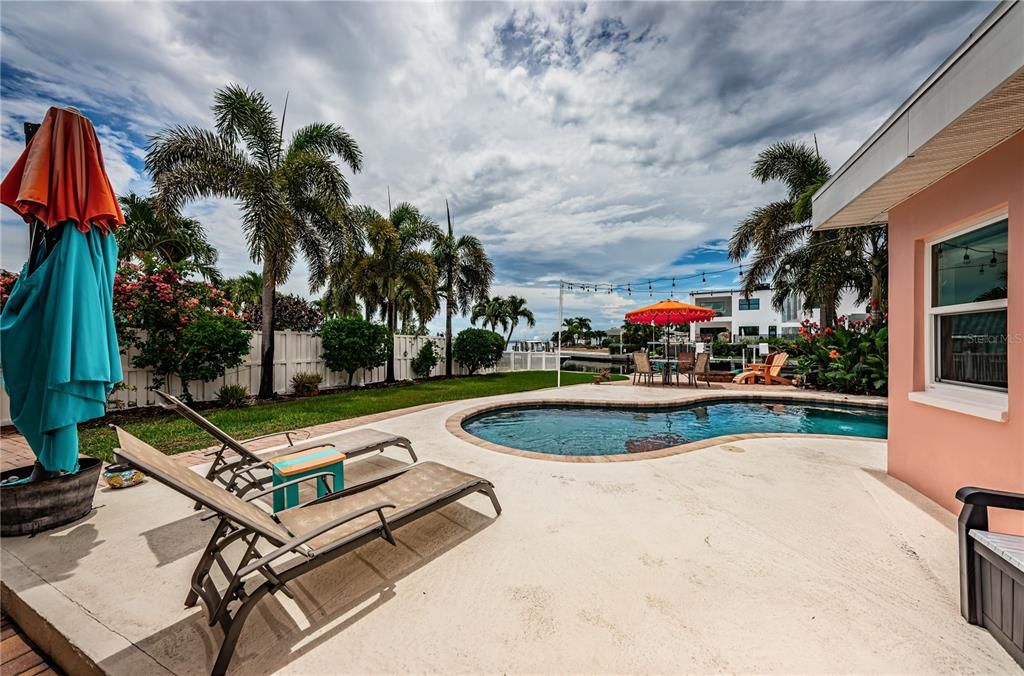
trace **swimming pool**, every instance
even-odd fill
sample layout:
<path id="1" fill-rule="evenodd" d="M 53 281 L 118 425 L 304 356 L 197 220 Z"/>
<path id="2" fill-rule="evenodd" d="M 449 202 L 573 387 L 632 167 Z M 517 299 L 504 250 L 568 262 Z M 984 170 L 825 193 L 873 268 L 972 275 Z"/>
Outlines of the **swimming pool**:
<path id="1" fill-rule="evenodd" d="M 671 408 L 590 407 L 582 405 L 550 405 L 499 408 L 474 415 L 463 421 L 462 426 L 466 432 L 492 443 L 517 449 L 549 454 L 571 456 L 628 454 L 656 450 L 720 436 L 749 433 L 827 434 L 879 438 L 887 438 L 887 412 L 882 409 L 760 399 L 689 404 Z"/>

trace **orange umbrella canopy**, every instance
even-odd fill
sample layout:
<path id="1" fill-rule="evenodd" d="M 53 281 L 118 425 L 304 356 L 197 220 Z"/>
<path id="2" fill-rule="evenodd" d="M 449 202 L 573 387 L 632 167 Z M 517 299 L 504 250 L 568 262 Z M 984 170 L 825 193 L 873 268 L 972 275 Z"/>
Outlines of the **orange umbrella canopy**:
<path id="1" fill-rule="evenodd" d="M 29 223 L 38 220 L 49 229 L 65 221 L 74 221 L 80 231 L 86 232 L 94 225 L 105 234 L 125 220 L 106 172 L 97 135 L 90 120 L 76 110 L 50 107 L 40 127 L 0 185 L 0 202 L 16 211 Z"/>
<path id="2" fill-rule="evenodd" d="M 626 321 L 631 323 L 662 326 L 707 321 L 713 319 L 716 312 L 712 309 L 672 300 L 665 300 L 643 308 L 626 313 Z"/>

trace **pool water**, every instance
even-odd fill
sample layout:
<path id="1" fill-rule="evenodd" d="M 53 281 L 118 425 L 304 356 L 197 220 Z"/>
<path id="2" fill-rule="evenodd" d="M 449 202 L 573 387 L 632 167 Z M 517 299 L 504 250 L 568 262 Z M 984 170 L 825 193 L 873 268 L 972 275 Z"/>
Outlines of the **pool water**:
<path id="1" fill-rule="evenodd" d="M 517 449 L 560 455 L 601 455 L 645 452 L 725 435 L 751 433 L 829 434 L 879 438 L 887 438 L 886 410 L 758 400 L 752 401 L 720 402 L 666 409 L 644 409 L 555 406 L 507 408 L 486 412 L 465 421 L 462 425 L 466 431 L 489 442 Z"/>

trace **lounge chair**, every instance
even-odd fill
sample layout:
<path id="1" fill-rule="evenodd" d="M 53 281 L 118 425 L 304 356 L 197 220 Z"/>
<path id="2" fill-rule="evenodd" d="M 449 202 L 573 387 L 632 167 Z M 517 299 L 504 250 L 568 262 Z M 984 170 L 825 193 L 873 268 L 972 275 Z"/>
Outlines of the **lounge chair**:
<path id="1" fill-rule="evenodd" d="M 653 378 L 655 373 L 652 367 L 648 354 L 645 352 L 634 352 L 632 356 L 634 361 L 633 380 L 633 384 L 637 384 L 638 378 L 642 380 L 646 379 L 649 384 L 653 382 Z"/>
<path id="2" fill-rule="evenodd" d="M 220 518 L 193 574 L 185 605 L 190 608 L 202 599 L 210 625 L 220 624 L 225 634 L 212 671 L 216 675 L 225 674 L 247 616 L 264 596 L 280 591 L 291 596 L 285 584 L 324 564 L 379 538 L 395 545 L 392 531 L 446 505 L 476 492 L 488 495 L 497 516 L 502 512 L 490 481 L 437 463 L 427 462 L 411 465 L 358 485 L 271 515 L 251 502 L 295 482 L 318 478 L 311 475 L 252 494 L 244 499 L 186 467 L 116 426 L 119 442 L 115 457 L 212 511 Z M 226 547 L 238 541 L 245 550 L 234 569 L 223 557 Z M 227 582 L 221 587 L 216 586 L 218 577 L 211 574 L 215 563 Z M 246 590 L 246 583 L 261 576 L 265 581 Z"/>
<path id="3" fill-rule="evenodd" d="M 1024 536 L 989 531 L 988 508 L 1024 511 L 1024 494 L 971 487 L 961 487 L 955 495 L 964 504 L 958 519 L 961 614 L 970 624 L 983 626 L 1016 661 L 1024 668 L 1024 588 Z"/>
<path id="4" fill-rule="evenodd" d="M 162 391 L 155 391 L 156 395 L 163 400 L 163 406 L 175 411 L 204 430 L 221 444 L 220 448 L 206 454 L 214 458 L 206 476 L 208 480 L 220 482 L 230 489 L 241 494 L 253 488 L 264 489 L 268 476 L 257 476 L 256 470 L 270 470 L 269 461 L 280 456 L 314 448 L 335 448 L 344 453 L 348 459 L 375 452 L 394 446 L 403 447 L 409 454 L 414 463 L 418 459 L 408 438 L 372 429 L 363 429 L 340 433 L 308 442 L 309 432 L 290 430 L 268 434 L 241 441 L 235 439 L 175 397 Z M 270 438 L 282 435 L 287 441 L 287 447 L 262 456 L 245 446 L 252 442 Z M 229 459 L 224 456 L 230 450 L 238 456 L 234 459 Z M 295 437 L 304 434 L 303 443 L 295 443 Z"/>
<path id="5" fill-rule="evenodd" d="M 788 359 L 788 353 L 779 351 L 768 355 L 763 363 L 753 363 L 748 365 L 747 369 L 734 377 L 733 383 L 755 383 L 760 379 L 766 384 L 779 384 L 792 385 L 791 379 L 780 376 L 781 369 Z"/>

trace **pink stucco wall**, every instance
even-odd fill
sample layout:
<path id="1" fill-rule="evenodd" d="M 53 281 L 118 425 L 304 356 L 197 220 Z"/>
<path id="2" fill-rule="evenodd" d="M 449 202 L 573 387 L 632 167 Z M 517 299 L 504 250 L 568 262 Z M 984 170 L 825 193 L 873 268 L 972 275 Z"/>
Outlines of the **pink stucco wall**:
<path id="1" fill-rule="evenodd" d="M 949 509 L 959 512 L 960 504 L 953 495 L 960 486 L 969 485 L 1024 492 L 1024 132 L 1021 132 L 890 211 L 890 264 L 889 268 L 890 366 L 888 472 Z M 924 240 L 1005 210 L 1009 213 L 1008 326 L 1009 420 L 1001 423 L 909 401 L 908 392 L 923 389 L 925 378 L 924 316 Z M 1024 514 L 1017 512 L 992 512 L 992 528 L 1024 534 Z"/>

